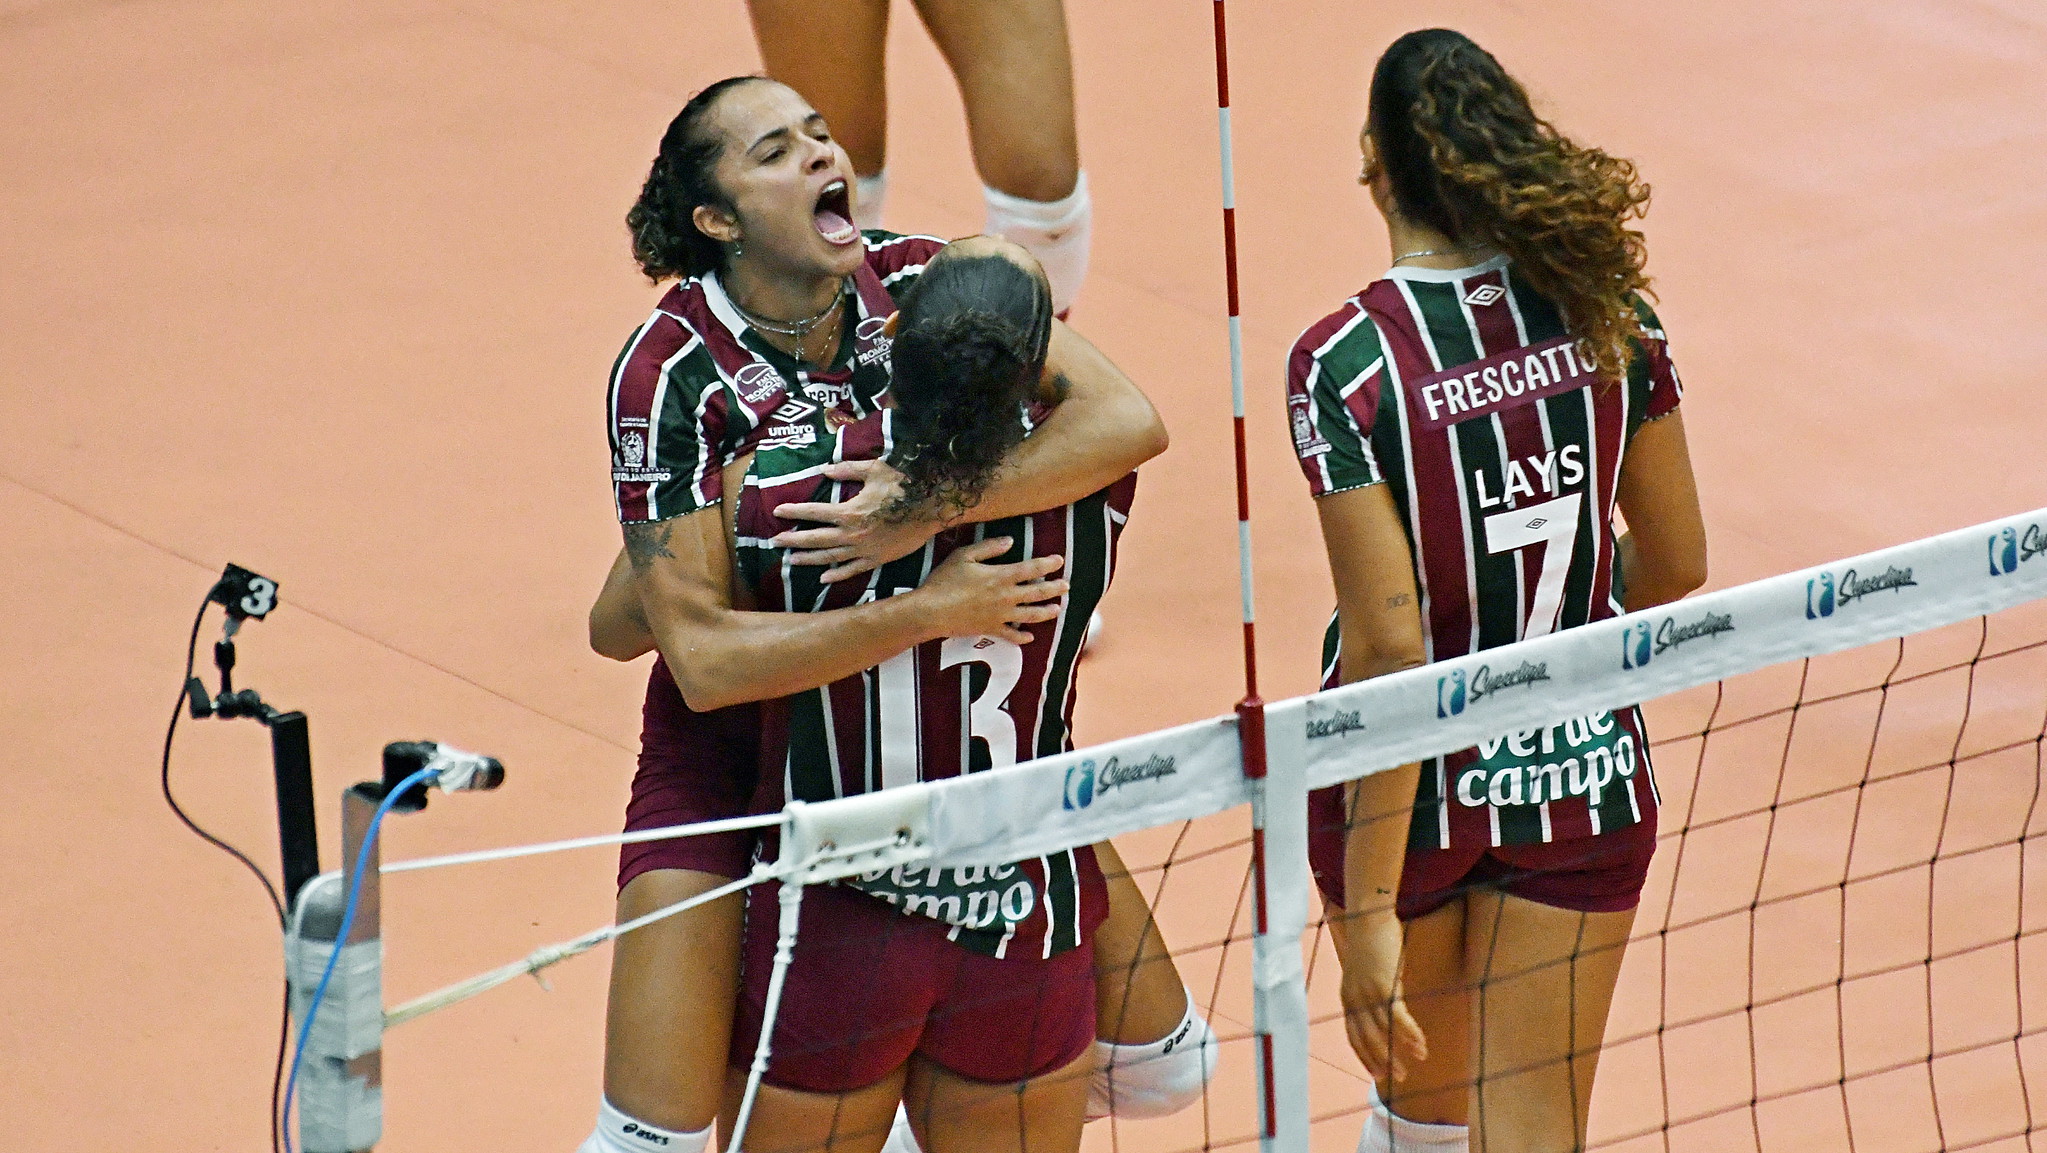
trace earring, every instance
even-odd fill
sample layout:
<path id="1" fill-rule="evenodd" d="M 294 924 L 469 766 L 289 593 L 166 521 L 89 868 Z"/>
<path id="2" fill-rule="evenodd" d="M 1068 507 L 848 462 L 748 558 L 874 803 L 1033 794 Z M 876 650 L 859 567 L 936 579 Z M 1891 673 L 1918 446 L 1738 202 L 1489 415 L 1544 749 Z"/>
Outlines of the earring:
<path id="1" fill-rule="evenodd" d="M 743 255 L 743 244 L 739 241 L 735 240 L 733 246 L 732 255 L 735 260 Z"/>

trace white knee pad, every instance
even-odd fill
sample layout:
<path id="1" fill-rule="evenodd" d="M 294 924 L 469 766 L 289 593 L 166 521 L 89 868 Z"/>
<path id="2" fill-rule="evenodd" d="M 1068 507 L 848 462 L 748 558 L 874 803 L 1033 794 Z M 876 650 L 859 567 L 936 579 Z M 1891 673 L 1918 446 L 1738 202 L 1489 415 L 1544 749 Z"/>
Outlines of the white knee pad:
<path id="1" fill-rule="evenodd" d="M 871 176 L 856 176 L 852 208 L 855 225 L 862 230 L 881 229 L 887 188 L 886 169 Z"/>
<path id="2" fill-rule="evenodd" d="M 1460 1125 L 1421 1123 L 1394 1115 L 1380 1098 L 1374 1086 L 1370 1093 L 1370 1107 L 1356 1153 L 1468 1153 L 1468 1127 Z"/>
<path id="3" fill-rule="evenodd" d="M 987 215 L 984 233 L 1003 236 L 1030 251 L 1044 268 L 1052 290 L 1054 312 L 1063 313 L 1069 309 L 1085 279 L 1089 261 L 1092 209 L 1085 172 L 1079 173 L 1073 192 L 1060 200 L 1048 202 L 1031 201 L 984 186 Z"/>
<path id="4" fill-rule="evenodd" d="M 590 1137 L 578 1148 L 577 1153 L 705 1153 L 709 1145 L 712 1127 L 689 1133 L 666 1130 L 629 1116 L 604 1099 L 600 1104 L 598 1124 Z"/>
<path id="5" fill-rule="evenodd" d="M 1122 1045 L 1096 1041 L 1097 1067 L 1091 1079 L 1087 1109 L 1088 1121 L 1111 1114 L 1129 1119 L 1164 1117 L 1180 1110 L 1199 1099 L 1215 1070 L 1219 1043 L 1207 1021 L 1197 1011 L 1190 992 L 1185 1017 L 1165 1038 L 1148 1044 Z"/>

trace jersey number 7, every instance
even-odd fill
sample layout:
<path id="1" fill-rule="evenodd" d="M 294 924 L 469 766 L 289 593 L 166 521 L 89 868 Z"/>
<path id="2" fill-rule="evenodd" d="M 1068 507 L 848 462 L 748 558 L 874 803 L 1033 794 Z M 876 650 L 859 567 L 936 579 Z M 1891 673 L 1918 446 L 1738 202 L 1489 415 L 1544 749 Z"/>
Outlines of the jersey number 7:
<path id="1" fill-rule="evenodd" d="M 1575 546 L 1583 493 L 1574 493 L 1541 503 L 1487 516 L 1483 522 L 1488 553 L 1495 554 L 1513 551 L 1544 544 L 1539 577 L 1522 639 L 1546 635 L 1556 628 Z"/>

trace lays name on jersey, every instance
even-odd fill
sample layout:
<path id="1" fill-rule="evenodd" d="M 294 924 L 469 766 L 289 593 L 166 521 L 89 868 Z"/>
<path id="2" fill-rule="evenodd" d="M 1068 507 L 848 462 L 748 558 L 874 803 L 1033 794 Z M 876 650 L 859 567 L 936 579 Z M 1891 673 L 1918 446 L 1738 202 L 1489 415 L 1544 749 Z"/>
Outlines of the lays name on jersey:
<path id="1" fill-rule="evenodd" d="M 1508 460 L 1504 470 L 1504 491 L 1496 494 L 1490 490 L 1486 469 L 1480 468 L 1471 470 L 1473 492 L 1477 495 L 1480 508 L 1516 507 L 1519 498 L 1536 496 L 1538 483 L 1543 494 L 1553 497 L 1581 483 L 1586 475 L 1583 460 L 1584 446 L 1572 442 L 1543 454 Z"/>

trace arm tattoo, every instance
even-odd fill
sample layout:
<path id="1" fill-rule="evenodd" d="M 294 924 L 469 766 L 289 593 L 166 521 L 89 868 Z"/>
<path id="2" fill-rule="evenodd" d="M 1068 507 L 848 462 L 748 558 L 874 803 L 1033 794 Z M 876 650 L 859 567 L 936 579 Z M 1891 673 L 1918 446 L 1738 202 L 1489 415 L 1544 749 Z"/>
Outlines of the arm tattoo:
<path id="1" fill-rule="evenodd" d="M 634 573 L 639 575 L 658 558 L 670 558 L 674 556 L 668 545 L 673 529 L 672 520 L 648 523 L 627 523 L 623 525 L 624 546 Z"/>

